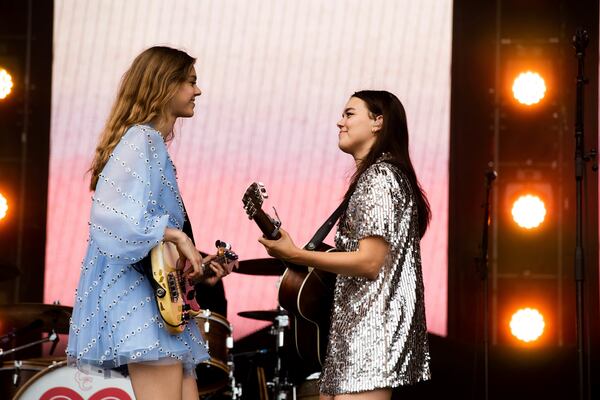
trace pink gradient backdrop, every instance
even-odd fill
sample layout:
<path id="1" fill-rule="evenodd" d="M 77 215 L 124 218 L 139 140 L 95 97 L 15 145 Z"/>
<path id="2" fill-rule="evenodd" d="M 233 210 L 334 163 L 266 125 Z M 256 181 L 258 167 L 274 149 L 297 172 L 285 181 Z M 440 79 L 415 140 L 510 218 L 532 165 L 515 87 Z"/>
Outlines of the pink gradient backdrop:
<path id="1" fill-rule="evenodd" d="M 178 168 L 179 183 L 190 214 L 199 248 L 209 252 L 216 238 L 231 241 L 242 260 L 267 256 L 256 240 L 260 231 L 245 217 L 240 198 L 248 184 L 257 179 L 264 182 L 284 224 L 298 243 L 303 244 L 338 204 L 352 169 L 352 160 L 337 149 L 337 130 L 335 124 L 349 95 L 360 88 L 386 89 L 400 96 L 408 112 L 412 155 L 418 175 L 430 199 L 434 220 L 422 244 L 429 331 L 445 336 L 447 312 L 447 242 L 450 70 L 452 5 L 451 0 L 395 1 L 246 0 L 242 1 L 55 1 L 53 90 L 45 301 L 71 305 L 86 244 L 90 197 L 87 170 L 101 128 L 115 95 L 121 75 L 141 50 L 161 43 L 184 49 L 198 59 L 196 66 L 202 91 L 194 118 L 177 123 L 177 137 L 169 149 Z M 229 319 L 238 338 L 262 326 L 258 323 L 236 316 L 237 311 L 271 309 L 276 305 L 276 279 L 233 274 L 224 280 L 229 303 Z"/>

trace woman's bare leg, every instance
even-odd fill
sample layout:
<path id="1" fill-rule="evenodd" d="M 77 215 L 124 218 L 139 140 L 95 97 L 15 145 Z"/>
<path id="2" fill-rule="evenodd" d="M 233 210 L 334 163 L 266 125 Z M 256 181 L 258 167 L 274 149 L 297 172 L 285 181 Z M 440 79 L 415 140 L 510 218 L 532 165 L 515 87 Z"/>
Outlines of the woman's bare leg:
<path id="1" fill-rule="evenodd" d="M 182 399 L 182 389 L 183 371 L 181 363 L 158 364 L 154 363 L 130 363 L 128 368 L 134 393 L 137 400 L 160 400 L 169 399 L 178 400 Z"/>
<path id="2" fill-rule="evenodd" d="M 332 396 L 323 394 L 320 394 L 320 400 L 383 400 L 391 400 L 392 389 L 379 389 L 371 391 L 352 394 L 344 394 Z"/>
<path id="3" fill-rule="evenodd" d="M 182 400 L 198 400 L 199 398 L 197 383 L 193 376 L 189 375 L 184 375 L 183 379 L 182 388 Z"/>

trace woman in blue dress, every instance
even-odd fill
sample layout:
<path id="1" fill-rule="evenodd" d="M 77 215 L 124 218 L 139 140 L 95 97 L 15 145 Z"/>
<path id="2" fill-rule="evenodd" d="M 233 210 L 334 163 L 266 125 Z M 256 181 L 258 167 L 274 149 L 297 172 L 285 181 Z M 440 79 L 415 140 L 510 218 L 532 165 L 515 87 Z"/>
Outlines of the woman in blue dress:
<path id="1" fill-rule="evenodd" d="M 153 47 L 141 53 L 123 76 L 117 97 L 100 138 L 91 167 L 92 202 L 87 253 L 82 264 L 80 279 L 76 293 L 67 349 L 68 362 L 85 372 L 99 372 L 109 376 L 112 369 L 127 370 L 137 399 L 198 399 L 194 370 L 197 364 L 209 357 L 197 325 L 189 322 L 184 331 L 172 336 L 165 328 L 159 314 L 150 282 L 134 265 L 146 257 L 152 248 L 162 241 L 173 242 L 182 257 L 194 266 L 189 278 L 211 284 L 227 273 L 219 264 L 202 259 L 192 240 L 183 230 L 187 217 L 176 179 L 176 171 L 167 151 L 166 142 L 173 138 L 173 127 L 177 118 L 194 116 L 195 98 L 202 93 L 196 84 L 195 59 L 182 51 L 166 47 Z M 216 273 L 210 278 L 202 277 L 201 266 L 204 261 Z"/>

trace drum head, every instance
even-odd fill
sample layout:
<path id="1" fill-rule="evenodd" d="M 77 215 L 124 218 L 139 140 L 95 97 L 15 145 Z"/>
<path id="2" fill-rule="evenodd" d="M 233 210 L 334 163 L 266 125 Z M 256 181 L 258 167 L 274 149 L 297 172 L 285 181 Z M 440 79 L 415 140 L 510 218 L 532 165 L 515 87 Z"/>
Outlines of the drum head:
<path id="1" fill-rule="evenodd" d="M 228 384 L 229 374 L 229 368 L 227 364 L 228 353 L 227 342 L 232 332 L 230 323 L 221 315 L 207 310 L 206 312 L 202 311 L 195 318 L 204 340 L 207 343 L 210 356 L 210 359 L 199 364 L 196 369 L 198 390 L 201 395 L 213 393 L 224 387 Z"/>
<path id="2" fill-rule="evenodd" d="M 85 374 L 75 368 L 66 365 L 66 361 L 62 361 L 39 372 L 21 387 L 14 397 L 15 400 L 50 400 L 54 399 L 69 400 L 102 400 L 106 399 L 117 400 L 131 400 L 135 399 L 130 380 L 113 371 L 113 377 L 106 379 L 102 376 L 90 375 Z"/>
<path id="3" fill-rule="evenodd" d="M 54 362 L 59 362 L 64 360 L 64 357 L 59 358 L 35 359 L 12 361 L 3 361 L 0 368 L 0 394 L 6 398 L 12 398 L 21 386 L 38 373 L 46 368 Z"/>
<path id="4" fill-rule="evenodd" d="M 215 360 L 209 360 L 199 364 L 196 369 L 197 377 L 197 383 L 199 394 L 207 394 L 212 393 L 226 386 L 228 382 L 229 374 L 229 368 L 225 365 Z"/>

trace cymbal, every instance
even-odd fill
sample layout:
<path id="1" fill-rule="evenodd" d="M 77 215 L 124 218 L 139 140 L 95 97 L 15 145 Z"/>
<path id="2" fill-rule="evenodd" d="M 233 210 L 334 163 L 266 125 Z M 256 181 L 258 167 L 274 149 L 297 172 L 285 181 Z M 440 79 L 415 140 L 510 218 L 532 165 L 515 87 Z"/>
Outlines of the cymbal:
<path id="1" fill-rule="evenodd" d="M 69 323 L 72 312 L 72 307 L 59 305 L 36 303 L 19 303 L 0 306 L 0 325 L 1 333 L 7 333 L 13 329 L 26 331 L 40 329 L 46 332 L 50 332 L 53 328 L 56 333 L 69 333 Z"/>
<path id="2" fill-rule="evenodd" d="M 274 321 L 277 316 L 282 315 L 287 315 L 287 312 L 285 310 L 281 310 L 274 309 L 276 310 L 266 310 L 250 311 L 246 311 L 238 312 L 238 315 L 242 317 L 252 319 L 264 321 Z"/>
<path id="3" fill-rule="evenodd" d="M 11 280 L 17 277 L 20 273 L 18 269 L 16 267 L 8 265 L 1 265 L 0 268 L 0 281 L 4 281 Z"/>
<path id="4" fill-rule="evenodd" d="M 250 275 L 271 276 L 278 276 L 283 274 L 286 268 L 285 264 L 281 261 L 275 258 L 265 258 L 261 259 L 255 259 L 245 260 L 239 261 L 239 268 L 233 272 Z"/>

